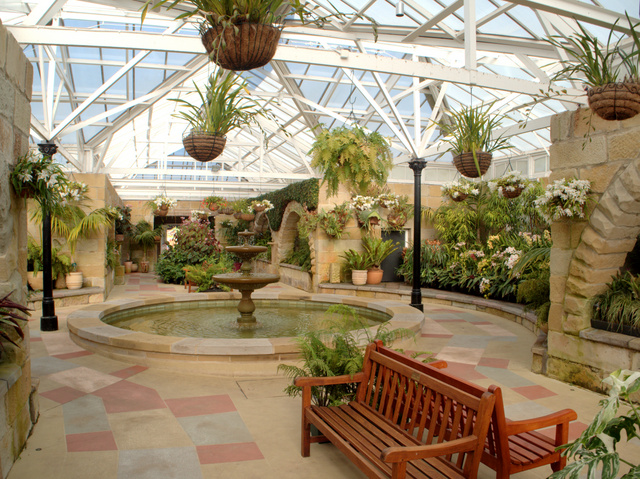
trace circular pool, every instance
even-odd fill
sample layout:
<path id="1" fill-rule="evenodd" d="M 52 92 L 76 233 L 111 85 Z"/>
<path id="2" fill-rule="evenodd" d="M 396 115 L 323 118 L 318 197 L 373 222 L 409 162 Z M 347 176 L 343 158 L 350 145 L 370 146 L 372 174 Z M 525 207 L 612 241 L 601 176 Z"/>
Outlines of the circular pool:
<path id="1" fill-rule="evenodd" d="M 276 375 L 278 364 L 295 361 L 300 356 L 295 337 L 304 333 L 298 325 L 280 332 L 278 337 L 270 335 L 260 336 L 260 327 L 252 332 L 252 337 L 227 338 L 218 336 L 210 338 L 203 337 L 196 331 L 178 333 L 169 331 L 169 335 L 155 334 L 154 329 L 146 319 L 132 329 L 123 329 L 104 322 L 114 319 L 129 322 L 137 316 L 162 315 L 169 312 L 181 315 L 180 323 L 190 322 L 196 311 L 211 308 L 212 312 L 229 304 L 236 304 L 241 295 L 237 292 L 227 293 L 197 293 L 172 296 L 157 296 L 136 300 L 113 300 L 85 307 L 70 314 L 67 321 L 71 338 L 85 349 L 117 359 L 145 366 L 161 367 L 176 370 L 236 377 L 268 376 Z M 388 319 L 388 326 L 392 329 L 403 327 L 418 332 L 424 321 L 424 313 L 398 301 L 323 294 L 296 294 L 264 291 L 253 293 L 258 303 L 256 314 L 259 322 L 267 322 L 259 311 L 273 307 L 295 308 L 298 312 L 306 310 L 323 312 L 332 304 L 344 304 L 355 307 L 374 324 Z M 358 333 L 363 345 L 368 337 L 363 330 Z M 369 332 L 374 333 L 377 326 L 371 326 Z"/>

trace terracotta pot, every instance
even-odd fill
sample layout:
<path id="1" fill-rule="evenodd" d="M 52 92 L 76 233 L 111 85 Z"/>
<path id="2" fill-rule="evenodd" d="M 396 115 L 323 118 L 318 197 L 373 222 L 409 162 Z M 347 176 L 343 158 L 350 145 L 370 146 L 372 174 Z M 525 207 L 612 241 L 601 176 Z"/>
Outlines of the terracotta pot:
<path id="1" fill-rule="evenodd" d="M 622 83 L 614 83 L 594 88 L 587 89 L 587 97 L 589 106 L 592 111 L 601 118 L 608 121 L 625 120 L 633 117 L 640 113 L 640 84 L 633 82 L 626 82 Z"/>
<path id="2" fill-rule="evenodd" d="M 44 272 L 40 271 L 34 275 L 33 271 L 27 272 L 27 280 L 30 287 L 34 290 L 43 290 L 43 273 Z"/>
<path id="3" fill-rule="evenodd" d="M 226 137 L 214 135 L 210 133 L 201 131 L 191 130 L 188 134 L 183 137 L 182 141 L 185 149 L 188 155 L 197 160 L 203 162 L 207 162 L 212 160 L 219 156 L 223 151 L 226 144 Z"/>
<path id="4" fill-rule="evenodd" d="M 261 67 L 269 63 L 275 54 L 281 34 L 281 29 L 270 25 L 247 23 L 226 26 L 218 26 L 208 29 L 202 36 L 202 42 L 212 61 L 224 69 L 236 71 L 245 71 Z M 216 51 L 213 50 L 216 44 Z"/>
<path id="5" fill-rule="evenodd" d="M 158 216 L 163 216 L 161 217 L 167 216 L 169 209 L 170 208 L 166 205 L 161 206 L 161 207 L 154 211 L 154 214 Z"/>
<path id="6" fill-rule="evenodd" d="M 366 283 L 369 284 L 380 284 L 382 280 L 383 272 L 383 270 L 379 268 L 374 268 L 367 270 L 367 279 Z"/>
<path id="7" fill-rule="evenodd" d="M 125 261 L 124 264 L 125 270 L 125 274 L 128 274 L 132 272 L 132 266 L 133 262 L 131 261 Z"/>
<path id="8" fill-rule="evenodd" d="M 478 161 L 479 171 L 475 163 L 473 153 L 468 152 L 457 155 L 453 157 L 453 164 L 461 175 L 471 178 L 476 178 L 485 174 L 491 165 L 492 154 L 477 150 L 476 155 Z"/>
<path id="9" fill-rule="evenodd" d="M 143 273 L 148 273 L 150 268 L 150 262 L 148 261 L 141 261 L 140 264 L 140 272 Z"/>
<path id="10" fill-rule="evenodd" d="M 352 284 L 355 285 L 365 285 L 367 282 L 367 270 L 352 270 Z"/>
<path id="11" fill-rule="evenodd" d="M 132 263 L 131 268 L 131 273 L 138 272 L 139 268 L 139 265 L 136 263 Z"/>
<path id="12" fill-rule="evenodd" d="M 81 289 L 83 285 L 83 272 L 73 272 L 68 274 L 66 278 L 67 288 L 71 290 Z"/>

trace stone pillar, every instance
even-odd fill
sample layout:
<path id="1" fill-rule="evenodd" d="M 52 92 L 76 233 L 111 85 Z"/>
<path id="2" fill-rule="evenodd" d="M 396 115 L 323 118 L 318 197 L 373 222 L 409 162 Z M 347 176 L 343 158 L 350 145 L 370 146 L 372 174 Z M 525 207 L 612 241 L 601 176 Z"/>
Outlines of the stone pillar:
<path id="1" fill-rule="evenodd" d="M 18 157 L 28 152 L 28 141 L 30 129 L 30 105 L 33 70 L 15 39 L 0 23 L 0 296 L 13 292 L 11 299 L 26 306 L 27 220 L 25 200 L 16 197 L 9 181 L 9 174 Z M 38 416 L 36 388 L 32 385 L 31 376 L 28 326 L 24 324 L 25 336 L 19 348 L 3 341 L 2 362 L 0 369 L 0 469 L 3 478 L 7 476 L 24 445 L 30 431 Z"/>
<path id="2" fill-rule="evenodd" d="M 591 181 L 594 201 L 587 210 L 587 220 L 554 221 L 551 228 L 553 244 L 551 252 L 551 306 L 549 318 L 548 353 L 548 375 L 594 389 L 599 388 L 601 379 L 617 368 L 637 369 L 640 365 L 640 347 L 629 344 L 635 339 L 622 336 L 615 338 L 607 336 L 613 334 L 590 329 L 591 298 L 606 289 L 606 285 L 624 264 L 627 253 L 633 249 L 640 230 L 640 117 L 624 121 L 606 122 L 594 116 L 589 129 L 589 110 L 580 109 L 555 116 L 551 123 L 551 138 L 553 143 L 550 150 L 551 180 L 574 177 Z"/>

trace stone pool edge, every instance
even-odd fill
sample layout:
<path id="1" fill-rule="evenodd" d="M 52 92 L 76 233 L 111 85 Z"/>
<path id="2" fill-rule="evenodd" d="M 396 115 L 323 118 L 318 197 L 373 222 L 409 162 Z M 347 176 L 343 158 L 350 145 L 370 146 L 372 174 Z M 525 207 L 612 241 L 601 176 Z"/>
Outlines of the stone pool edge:
<path id="1" fill-rule="evenodd" d="M 67 323 L 71 339 L 77 344 L 90 351 L 116 359 L 144 366 L 151 366 L 225 376 L 254 376 L 277 375 L 277 364 L 298 360 L 299 351 L 294 338 L 220 339 L 191 338 L 163 336 L 125 330 L 102 323 L 101 318 L 114 312 L 140 307 L 165 303 L 217 300 L 241 299 L 239 292 L 226 293 L 196 293 L 127 300 L 114 300 L 88 306 L 70 314 Z M 387 313 L 392 317 L 387 324 L 391 329 L 405 328 L 417 333 L 422 329 L 425 318 L 423 313 L 397 300 L 369 299 L 329 294 L 263 292 L 257 291 L 253 295 L 253 299 L 321 302 L 357 306 Z M 367 336 L 362 333 L 363 344 Z"/>

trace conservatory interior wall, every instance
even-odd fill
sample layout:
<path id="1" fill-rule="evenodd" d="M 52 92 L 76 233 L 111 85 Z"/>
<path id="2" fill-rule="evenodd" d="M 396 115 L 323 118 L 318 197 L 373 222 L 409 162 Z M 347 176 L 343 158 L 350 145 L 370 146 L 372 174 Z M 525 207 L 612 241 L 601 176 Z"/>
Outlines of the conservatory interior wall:
<path id="1" fill-rule="evenodd" d="M 640 230 L 640 117 L 624 121 L 603 121 L 594 116 L 592 120 L 593 129 L 586 139 L 585 135 L 589 130 L 589 110 L 580 109 L 555 116 L 551 124 L 552 146 L 550 152 L 551 180 L 573 177 L 591 180 L 595 200 L 588 209 L 591 213 L 585 221 L 555 221 L 552 225 L 553 246 L 551 252 L 551 308 L 549 318 L 548 357 L 547 371 L 550 376 L 594 389 L 600 389 L 600 380 L 619 368 L 635 370 L 640 369 L 640 339 L 620 334 L 597 330 L 590 328 L 591 308 L 590 298 L 606 289 L 606 285 L 624 264 L 627 254 L 633 249 Z"/>
<path id="2" fill-rule="evenodd" d="M 26 228 L 20 227 L 26 223 L 27 211 L 25 200 L 15 196 L 9 182 L 9 173 L 17 158 L 28 152 L 31 112 L 30 103 L 33 70 L 18 44 L 0 22 L 0 296 L 12 293 L 11 300 L 26 305 L 26 290 L 27 239 Z M 29 331 L 25 326 L 25 337 L 20 343 L 22 347 L 18 348 L 2 340 L 0 370 L 0 472 L 5 478 L 22 449 L 38 415 L 37 396 L 31 378 Z"/>

